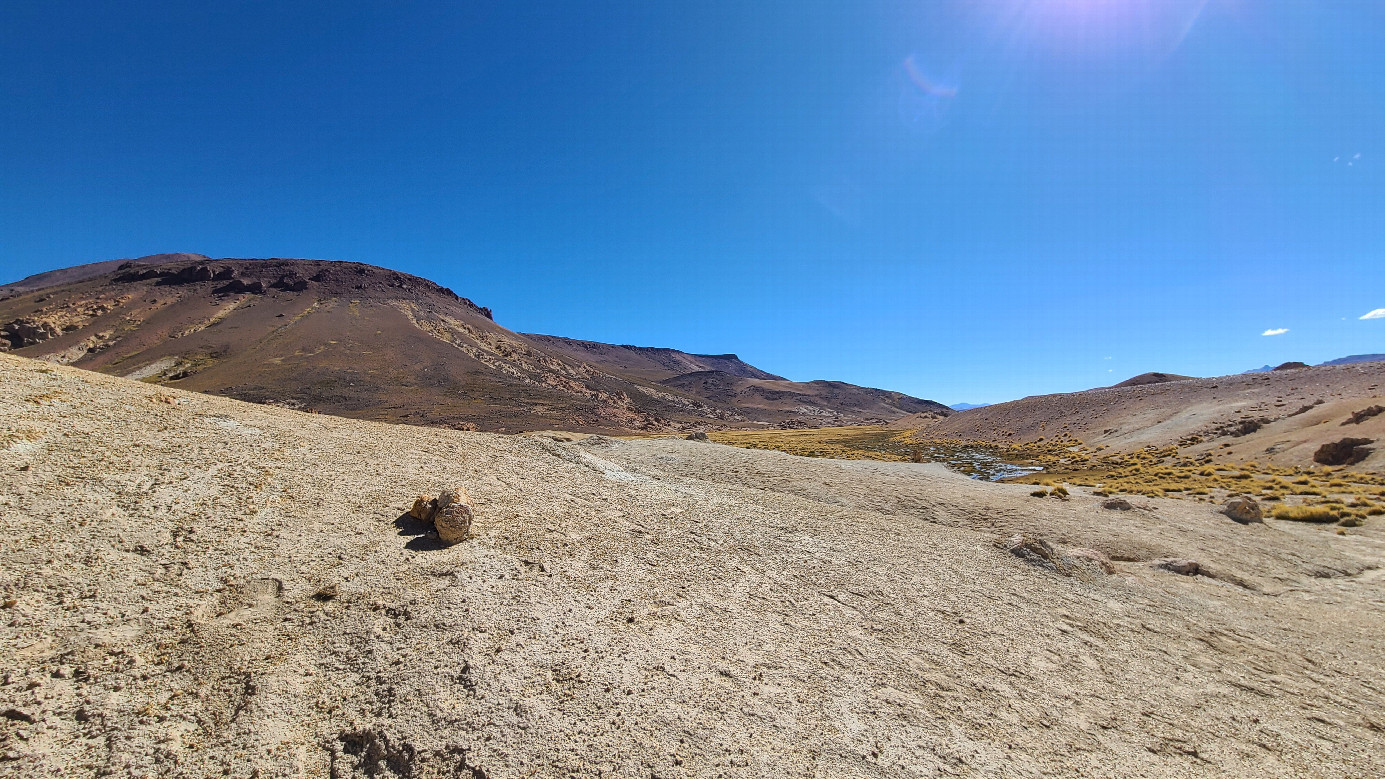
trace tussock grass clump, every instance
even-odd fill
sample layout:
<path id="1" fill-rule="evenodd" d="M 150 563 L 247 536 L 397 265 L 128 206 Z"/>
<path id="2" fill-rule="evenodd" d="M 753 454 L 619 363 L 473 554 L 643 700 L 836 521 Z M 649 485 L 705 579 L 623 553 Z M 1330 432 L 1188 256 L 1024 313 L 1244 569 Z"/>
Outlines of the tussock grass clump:
<path id="1" fill-rule="evenodd" d="M 1327 523 L 1339 521 L 1339 514 L 1330 506 L 1313 506 L 1301 505 L 1299 506 L 1278 506 L 1272 511 L 1271 516 L 1277 519 L 1292 521 L 1316 523 Z"/>
<path id="2" fill-rule="evenodd" d="M 1048 491 L 1043 489 L 1039 489 L 1031 492 L 1030 497 L 1045 498 L 1049 495 Z"/>

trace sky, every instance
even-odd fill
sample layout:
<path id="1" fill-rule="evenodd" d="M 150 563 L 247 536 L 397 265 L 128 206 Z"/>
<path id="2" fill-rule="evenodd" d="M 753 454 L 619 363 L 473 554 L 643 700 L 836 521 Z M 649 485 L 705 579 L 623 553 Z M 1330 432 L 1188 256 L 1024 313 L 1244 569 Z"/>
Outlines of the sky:
<path id="1" fill-rule="evenodd" d="M 304 257 L 359 261 L 424 275 L 494 310 L 498 322 L 516 331 L 726 354 L 797 380 L 838 379 L 943 401 L 980 403 L 1107 385 L 1146 371 L 1215 376 L 1296 359 L 1311 363 L 1384 349 L 1385 297 L 1385 3 L 1323 0 L 920 0 L 916 2 L 411 2 L 6 2 L 0 5 L 0 282 L 79 263 L 181 250 L 221 257 Z"/>

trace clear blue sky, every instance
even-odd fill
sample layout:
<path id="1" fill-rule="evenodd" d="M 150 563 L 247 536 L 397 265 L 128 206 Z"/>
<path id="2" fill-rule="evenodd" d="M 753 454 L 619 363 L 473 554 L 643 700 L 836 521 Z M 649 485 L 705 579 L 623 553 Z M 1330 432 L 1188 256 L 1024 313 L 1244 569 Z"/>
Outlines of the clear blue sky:
<path id="1" fill-rule="evenodd" d="M 511 329 L 706 352 L 730 352 L 793 379 L 836 378 L 950 402 L 981 402 L 1109 384 L 1149 369 L 1211 376 L 1294 359 L 1316 362 L 1352 353 L 1385 351 L 1385 319 L 1358 318 L 1385 305 L 1385 3 L 1320 0 L 940 0 L 912 2 L 321 2 L 52 3 L 9 0 L 0 5 L 0 281 L 81 262 L 177 250 L 224 256 L 296 256 L 363 261 L 428 276 L 491 308 Z"/>

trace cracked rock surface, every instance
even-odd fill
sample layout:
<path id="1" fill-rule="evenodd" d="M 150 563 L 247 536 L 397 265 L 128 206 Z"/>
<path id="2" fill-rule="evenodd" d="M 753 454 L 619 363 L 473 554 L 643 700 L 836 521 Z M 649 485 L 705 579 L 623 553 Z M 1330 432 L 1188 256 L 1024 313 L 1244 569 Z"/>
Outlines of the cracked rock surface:
<path id="1" fill-rule="evenodd" d="M 1384 535 L 1376 521 L 1348 533 L 1274 520 L 1241 526 L 1206 505 L 1150 498 L 1135 511 L 1112 512 L 1078 489 L 1067 502 L 1029 500 L 1026 486 L 975 482 L 926 464 L 817 460 L 673 439 L 559 441 L 369 423 L 254 406 L 0 354 L 0 777 L 149 776 L 651 777 L 1196 776 L 1370 777 L 1385 774 Z M 465 488 L 474 513 L 468 542 L 445 547 L 407 513 L 416 494 L 434 494 L 438 484 Z M 1111 567 L 1111 573 L 1068 577 L 995 546 L 1015 534 Z M 1196 575 L 1174 575 L 1158 561 L 1197 560 Z"/>

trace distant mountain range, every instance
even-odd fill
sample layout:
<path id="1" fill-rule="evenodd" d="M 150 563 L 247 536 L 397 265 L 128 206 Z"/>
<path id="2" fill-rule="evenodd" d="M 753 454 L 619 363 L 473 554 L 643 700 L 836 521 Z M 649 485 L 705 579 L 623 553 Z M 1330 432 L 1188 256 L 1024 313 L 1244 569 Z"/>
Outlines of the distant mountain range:
<path id="1" fill-rule="evenodd" d="M 956 403 L 948 407 L 955 411 L 962 411 L 977 408 L 983 408 L 992 404 L 986 404 Z"/>
<path id="2" fill-rule="evenodd" d="M 1385 361 L 1385 354 L 1364 354 L 1360 355 L 1352 355 L 1320 363 L 1319 366 L 1328 366 L 1370 362 Z M 1282 370 L 1300 367 L 1307 367 L 1305 363 L 1291 362 L 1276 366 L 1267 365 L 1243 372 L 1249 374 L 1270 372 L 1274 370 Z"/>
<path id="3" fill-rule="evenodd" d="M 427 279 L 359 263 L 296 259 L 212 259 L 197 254 L 167 254 L 85 265 L 39 274 L 0 288 L 0 350 L 159 384 L 252 401 L 363 419 L 497 431 L 557 429 L 584 432 L 668 432 L 724 428 L 807 427 L 884 423 L 912 414 L 948 415 L 950 408 L 901 393 L 830 381 L 794 382 L 746 363 L 733 354 L 708 355 L 512 332 L 494 322 L 491 311 Z"/>

